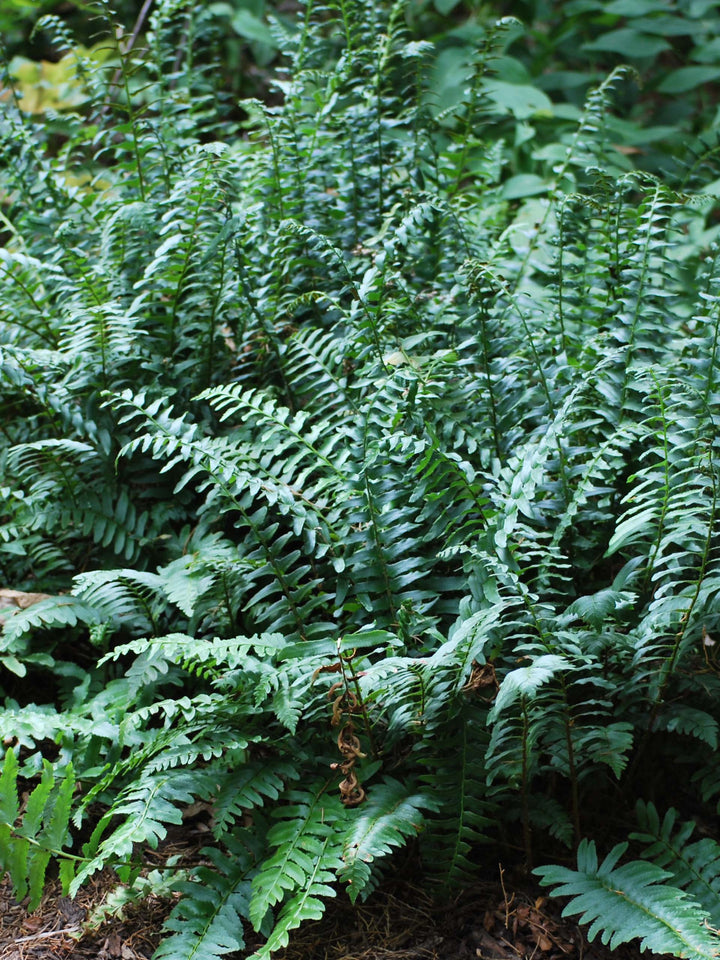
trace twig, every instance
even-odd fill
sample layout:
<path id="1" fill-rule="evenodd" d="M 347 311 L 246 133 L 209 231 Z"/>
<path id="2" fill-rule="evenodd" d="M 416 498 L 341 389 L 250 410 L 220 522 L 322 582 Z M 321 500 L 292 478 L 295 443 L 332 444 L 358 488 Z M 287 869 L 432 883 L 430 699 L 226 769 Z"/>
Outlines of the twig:
<path id="1" fill-rule="evenodd" d="M 138 15 L 131 35 L 129 40 L 125 45 L 124 54 L 129 54 L 133 48 L 141 30 L 147 15 L 154 0 L 145 0 L 145 1 Z M 121 74 L 121 69 L 119 66 L 113 76 L 110 86 L 111 88 L 117 85 Z"/>
<path id="2" fill-rule="evenodd" d="M 39 933 L 18 938 L 13 941 L 15 945 L 22 943 L 68 934 L 73 934 L 78 932 L 80 928 L 78 927 L 71 928 L 64 928 L 59 930 L 47 931 Z"/>
<path id="3" fill-rule="evenodd" d="M 509 909 L 510 905 L 507 894 L 504 882 L 504 870 L 501 863 L 499 863 L 500 883 L 504 898 L 505 910 L 505 928 L 509 931 Z"/>
<path id="4" fill-rule="evenodd" d="M 126 48 L 126 53 L 131 51 L 143 25 L 146 17 L 153 2 L 153 0 L 146 0 L 139 13 L 129 42 Z"/>

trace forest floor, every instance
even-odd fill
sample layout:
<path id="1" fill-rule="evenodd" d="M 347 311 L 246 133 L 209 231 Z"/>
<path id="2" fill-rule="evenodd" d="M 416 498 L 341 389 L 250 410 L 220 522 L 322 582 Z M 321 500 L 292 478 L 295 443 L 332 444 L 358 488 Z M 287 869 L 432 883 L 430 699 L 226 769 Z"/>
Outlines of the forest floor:
<path id="1" fill-rule="evenodd" d="M 289 948 L 275 955 L 275 960 L 520 960 L 652 960 L 650 953 L 640 953 L 637 944 L 626 944 L 612 952 L 597 941 L 589 944 L 581 928 L 570 919 L 561 917 L 562 903 L 544 896 L 532 882 L 504 871 L 497 865 L 497 877 L 466 889 L 447 904 L 433 901 L 424 889 L 406 880 L 382 887 L 364 904 L 352 905 L 344 892 L 330 902 L 323 920 L 307 923 L 296 931 Z M 8 879 L 0 882 L 0 960 L 149 960 L 162 938 L 161 928 L 173 902 L 153 897 L 129 905 L 120 917 L 108 913 L 107 898 L 118 885 L 117 877 L 108 870 L 94 876 L 73 901 L 61 895 L 58 882 L 49 882 L 38 909 L 31 914 L 14 900 Z M 156 854 L 159 861 L 171 855 L 196 858 L 201 847 L 186 840 L 168 844 Z M 227 960 L 240 960 L 261 943 L 249 943 L 247 951 L 230 955 Z"/>

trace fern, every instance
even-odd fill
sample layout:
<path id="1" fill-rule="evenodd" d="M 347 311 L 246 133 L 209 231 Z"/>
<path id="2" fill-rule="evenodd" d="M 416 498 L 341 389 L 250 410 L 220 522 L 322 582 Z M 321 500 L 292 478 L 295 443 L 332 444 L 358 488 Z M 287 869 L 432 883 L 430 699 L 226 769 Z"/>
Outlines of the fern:
<path id="1" fill-rule="evenodd" d="M 269 910 L 279 903 L 285 902 L 286 907 L 282 932 L 278 936 L 283 939 L 287 931 L 301 922 L 305 911 L 317 912 L 317 893 L 333 896 L 334 892 L 325 884 L 331 875 L 327 870 L 333 865 L 338 866 L 338 841 L 330 842 L 336 821 L 343 813 L 338 800 L 324 795 L 324 784 L 307 793 L 296 791 L 288 797 L 293 803 L 276 811 L 277 822 L 268 833 L 267 841 L 270 847 L 280 848 L 264 862 L 262 869 L 253 880 L 253 895 L 250 908 L 250 919 L 255 929 L 260 930 Z M 313 889 L 314 882 L 319 885 L 318 890 Z"/>
<path id="2" fill-rule="evenodd" d="M 284 58 L 272 102 L 227 100 L 228 77 L 213 57 L 224 28 L 225 9 L 160 0 L 131 37 L 104 2 L 95 6 L 103 49 L 82 50 L 63 19 L 41 25 L 71 67 L 74 108 L 30 115 L 7 77 L 0 126 L 0 411 L 0 567 L 6 588 L 46 596 L 25 609 L 3 610 L 0 657 L 6 670 L 0 732 L 10 746 L 0 787 L 2 854 L 18 894 L 37 898 L 52 858 L 73 890 L 103 867 L 131 882 L 194 802 L 208 809 L 212 839 L 199 864 L 156 880 L 178 898 L 158 957 L 214 957 L 246 949 L 247 930 L 262 938 L 258 959 L 285 947 L 298 924 L 318 918 L 344 886 L 353 901 L 371 894 L 405 848 L 442 893 L 478 877 L 484 848 L 520 835 L 527 868 L 559 844 L 579 850 L 578 870 L 545 866 L 540 872 L 611 945 L 639 937 L 649 948 L 691 957 L 716 954 L 717 891 L 717 837 L 695 839 L 680 806 L 699 812 L 720 793 L 714 762 L 720 694 L 717 509 L 720 310 L 717 231 L 699 193 L 718 178 L 716 147 L 694 145 L 688 173 L 659 175 L 658 155 L 618 151 L 641 133 L 625 115 L 634 80 L 623 66 L 570 104 L 558 87 L 529 91 L 519 24 L 453 12 L 453 34 L 420 35 L 415 7 L 358 0 L 305 5 L 295 30 L 279 14 L 268 28 Z M 590 840 L 598 823 L 623 824 L 641 784 L 669 813 L 639 808 L 641 858 L 619 866 L 622 844 L 599 866 Z M 70 810 L 86 842 L 82 854 L 69 855 Z M 682 763 L 683 792 L 665 773 Z M 74 774 L 83 793 L 71 807 Z"/>
<path id="3" fill-rule="evenodd" d="M 441 752 L 431 748 L 425 742 L 418 751 L 418 761 L 424 771 L 421 778 L 424 788 L 429 790 L 439 809 L 435 817 L 429 819 L 426 832 L 421 839 L 421 851 L 428 870 L 440 886 L 449 889 L 463 881 L 473 873 L 471 852 L 475 846 L 487 841 L 495 810 L 495 806 L 487 788 L 484 750 L 477 744 L 488 740 L 484 729 L 486 716 L 483 710 L 467 708 L 453 717 L 445 718 L 444 726 L 447 731 L 443 739 L 448 746 Z"/>
<path id="4" fill-rule="evenodd" d="M 248 878 L 247 852 L 237 844 L 232 847 L 236 860 L 224 856 L 215 848 L 203 850 L 213 866 L 198 867 L 192 880 L 176 882 L 172 887 L 183 896 L 164 925 L 171 934 L 162 943 L 154 955 L 159 960 L 206 957 L 210 960 L 243 948 L 244 942 L 242 918 L 246 917 L 250 894 L 250 882 Z"/>
<path id="5" fill-rule="evenodd" d="M 75 870 L 74 858 L 62 851 L 69 841 L 69 823 L 75 779 L 72 766 L 67 767 L 61 780 L 57 784 L 51 763 L 44 761 L 42 777 L 27 798 L 21 816 L 18 779 L 19 769 L 15 752 L 8 750 L 5 757 L 0 783 L 0 867 L 8 873 L 16 896 L 19 900 L 29 896 L 28 910 L 35 910 L 40 902 L 44 888 L 46 871 L 52 858 L 58 862 L 63 891 L 66 895 Z"/>
<path id="6" fill-rule="evenodd" d="M 632 861 L 620 866 L 616 866 L 628 844 L 618 844 L 599 865 L 593 842 L 583 841 L 578 849 L 578 870 L 556 866 L 536 868 L 542 883 L 553 887 L 553 894 L 572 898 L 564 910 L 565 914 L 580 915 L 580 922 L 590 924 L 588 935 L 591 940 L 600 932 L 602 942 L 613 948 L 634 938 L 641 938 L 641 948 L 688 958 L 710 958 L 718 955 L 717 937 L 704 925 L 705 916 L 700 906 L 679 889 L 665 882 L 671 875 L 654 864 L 641 861 Z"/>
<path id="7" fill-rule="evenodd" d="M 408 838 L 420 833 L 424 825 L 423 810 L 436 809 L 437 805 L 429 795 L 409 792 L 405 785 L 389 778 L 374 789 L 368 802 L 360 808 L 346 836 L 343 858 L 344 865 L 339 874 L 340 878 L 350 886 L 349 895 L 354 903 L 359 897 L 365 899 L 376 885 L 376 860 L 390 853 L 394 848 L 403 846 Z"/>
<path id="8" fill-rule="evenodd" d="M 643 852 L 643 858 L 670 872 L 674 884 L 686 892 L 688 896 L 699 903 L 707 913 L 708 923 L 716 930 L 720 916 L 720 901 L 718 895 L 720 888 L 720 847 L 716 841 L 708 837 L 689 843 L 689 839 L 696 828 L 694 823 L 688 822 L 676 825 L 677 813 L 673 808 L 669 809 L 661 822 L 654 804 L 638 801 L 637 815 L 640 831 L 632 834 L 631 839 L 648 844 Z"/>
<path id="9" fill-rule="evenodd" d="M 289 940 L 289 933 L 306 920 L 319 920 L 325 911 L 326 905 L 322 899 L 336 896 L 335 888 L 331 885 L 337 873 L 339 865 L 337 854 L 332 850 L 333 846 L 329 837 L 311 849 L 314 859 L 304 878 L 302 887 L 289 899 L 284 902 L 266 944 L 252 955 L 258 959 L 270 957 L 273 951 L 286 946 Z"/>

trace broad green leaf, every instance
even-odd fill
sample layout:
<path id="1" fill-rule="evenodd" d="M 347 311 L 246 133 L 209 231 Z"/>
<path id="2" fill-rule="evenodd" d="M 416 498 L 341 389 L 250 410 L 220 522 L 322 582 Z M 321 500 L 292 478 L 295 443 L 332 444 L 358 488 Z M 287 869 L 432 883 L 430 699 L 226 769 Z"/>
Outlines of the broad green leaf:
<path id="1" fill-rule="evenodd" d="M 716 37 L 707 43 L 695 46 L 690 55 L 691 59 L 703 63 L 716 64 L 720 58 L 720 37 Z"/>
<path id="2" fill-rule="evenodd" d="M 631 60 L 657 56 L 658 54 L 670 49 L 670 45 L 664 40 L 658 37 L 648 35 L 628 27 L 610 31 L 591 41 L 583 44 L 583 50 L 590 52 L 612 52 Z"/>
<path id="3" fill-rule="evenodd" d="M 686 92 L 704 84 L 714 82 L 720 78 L 720 67 L 708 66 L 690 66 L 677 69 L 668 74 L 659 85 L 657 89 L 659 93 L 676 94 Z"/>
<path id="4" fill-rule="evenodd" d="M 509 83 L 501 80 L 486 80 L 483 85 L 486 93 L 490 98 L 503 113 L 509 113 L 518 119 L 525 119 L 535 116 L 553 116 L 553 105 L 548 96 L 536 87 L 529 85 Z"/>
<path id="5" fill-rule="evenodd" d="M 632 25 L 637 30 L 652 34 L 671 37 L 680 36 L 693 36 L 702 31 L 702 26 L 687 17 L 669 16 L 660 16 L 658 17 L 648 17 L 635 20 Z"/>
<path id="6" fill-rule="evenodd" d="M 272 33 L 265 23 L 246 9 L 239 9 L 233 15 L 231 19 L 231 25 L 237 34 L 248 40 L 259 42 L 276 49 L 277 45 Z"/>
<path id="7" fill-rule="evenodd" d="M 649 14 L 653 14 L 663 10 L 670 9 L 669 4 L 663 0 L 611 0 L 613 1 L 604 5 L 604 12 L 616 16 L 632 18 L 645 16 Z"/>
<path id="8" fill-rule="evenodd" d="M 508 179 L 503 185 L 501 194 L 504 199 L 518 199 L 547 192 L 549 188 L 548 182 L 542 178 L 534 174 L 518 174 Z"/>

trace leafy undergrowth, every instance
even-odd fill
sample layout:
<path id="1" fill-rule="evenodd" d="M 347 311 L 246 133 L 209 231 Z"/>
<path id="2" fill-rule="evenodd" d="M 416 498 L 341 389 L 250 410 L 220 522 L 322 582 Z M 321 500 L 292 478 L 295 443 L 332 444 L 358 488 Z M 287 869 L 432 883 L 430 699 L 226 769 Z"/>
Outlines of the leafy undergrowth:
<path id="1" fill-rule="evenodd" d="M 362 904 L 400 872 L 408 852 L 438 903 L 468 889 L 511 849 L 527 875 L 569 898 L 567 910 L 612 948 L 639 938 L 647 948 L 694 960 L 718 956 L 720 844 L 711 826 L 718 804 L 720 568 L 720 258 L 713 195 L 720 171 L 712 142 L 688 143 L 686 162 L 659 178 L 638 166 L 616 138 L 618 116 L 635 83 L 633 70 L 619 65 L 572 110 L 531 94 L 508 51 L 519 35 L 515 21 L 484 22 L 450 102 L 438 102 L 436 47 L 411 35 L 409 6 L 358 0 L 306 5 L 296 25 L 272 25 L 284 65 L 276 106 L 245 101 L 241 127 L 207 56 L 217 35 L 214 6 L 157 0 L 141 44 L 129 43 L 104 1 L 95 8 L 107 39 L 91 50 L 77 46 L 57 17 L 41 24 L 68 57 L 73 101 L 38 113 L 6 76 L 1 127 L 0 347 L 3 741 L 7 749 L 0 775 L 0 864 L 33 911 L 54 871 L 70 896 L 108 868 L 133 889 L 174 900 L 155 960 L 209 960 L 242 951 L 262 960 L 285 949 L 336 902 Z M 145 858 L 198 808 L 209 812 L 207 840 L 195 864 L 166 864 L 144 877 Z M 536 135 L 547 149 L 517 174 L 518 150 Z"/>
<path id="2" fill-rule="evenodd" d="M 287 949 L 277 953 L 277 960 L 434 960 L 515 960 L 532 957 L 541 960 L 581 957 L 588 960 L 654 960 L 632 943 L 615 950 L 587 941 L 584 929 L 561 915 L 559 902 L 542 895 L 540 889 L 497 865 L 496 878 L 477 882 L 463 891 L 457 891 L 450 903 L 439 904 L 423 888 L 401 879 L 391 885 L 385 883 L 364 905 L 354 905 L 345 897 L 336 901 L 322 919 L 304 925 Z M 112 870 L 96 875 L 74 900 L 63 897 L 58 881 L 49 882 L 38 909 L 32 914 L 14 900 L 9 882 L 0 883 L 0 960 L 59 960 L 148 960 L 162 941 L 162 928 L 173 902 L 156 894 L 137 900 L 125 900 Z M 156 856 L 158 864 L 170 857 L 180 864 L 198 861 L 199 846 L 186 839 L 166 842 Z M 242 960 L 249 951 L 227 954 L 229 960 Z M 407 862 L 403 872 L 410 873 L 413 865 Z"/>

